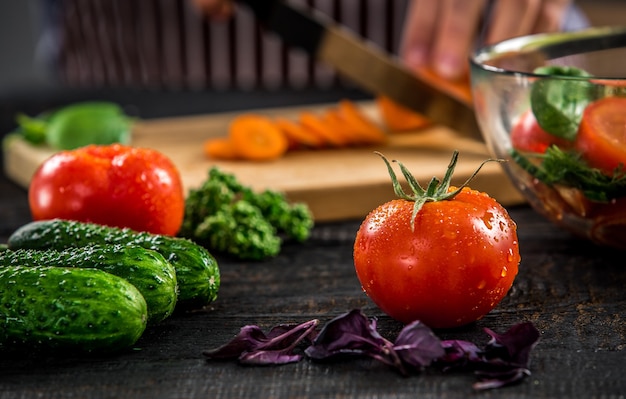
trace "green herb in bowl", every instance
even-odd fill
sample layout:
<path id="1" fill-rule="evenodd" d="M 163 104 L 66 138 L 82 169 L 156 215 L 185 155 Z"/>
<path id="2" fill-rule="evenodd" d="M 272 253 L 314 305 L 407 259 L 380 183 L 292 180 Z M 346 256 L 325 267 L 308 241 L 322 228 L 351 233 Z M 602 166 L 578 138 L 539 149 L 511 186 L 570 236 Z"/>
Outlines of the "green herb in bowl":
<path id="1" fill-rule="evenodd" d="M 477 117 L 487 144 L 496 157 L 510 160 L 502 165 L 507 174 L 534 208 L 559 226 L 599 244 L 626 249 L 626 74 L 619 61 L 626 55 L 626 27 L 592 28 L 577 32 L 531 35 L 508 40 L 478 50 L 472 57 L 472 89 Z"/>

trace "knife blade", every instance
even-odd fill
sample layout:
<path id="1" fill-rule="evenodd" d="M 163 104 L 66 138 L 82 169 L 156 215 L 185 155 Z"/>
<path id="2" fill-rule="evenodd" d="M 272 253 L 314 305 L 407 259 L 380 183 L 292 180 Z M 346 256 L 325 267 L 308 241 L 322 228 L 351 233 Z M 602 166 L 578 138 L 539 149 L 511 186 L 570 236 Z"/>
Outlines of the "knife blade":
<path id="1" fill-rule="evenodd" d="M 314 13 L 306 7 L 280 0 L 238 0 L 238 3 L 247 5 L 263 27 L 279 36 L 286 45 L 302 49 L 308 54 L 332 67 L 336 72 L 374 95 L 385 95 L 400 104 L 424 115 L 434 122 L 448 127 L 467 137 L 483 140 L 471 103 L 460 99 L 442 90 L 426 79 L 422 79 L 415 73 L 373 43 L 357 35 L 324 15 Z"/>

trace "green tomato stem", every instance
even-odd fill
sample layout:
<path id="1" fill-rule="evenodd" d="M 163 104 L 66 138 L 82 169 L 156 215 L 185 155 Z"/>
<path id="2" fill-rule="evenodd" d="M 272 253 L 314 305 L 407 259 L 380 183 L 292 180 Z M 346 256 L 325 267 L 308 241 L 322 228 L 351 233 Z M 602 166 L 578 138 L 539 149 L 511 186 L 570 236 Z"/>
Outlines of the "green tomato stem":
<path id="1" fill-rule="evenodd" d="M 437 177 L 433 177 L 430 181 L 425 191 L 414 176 L 405 165 L 396 160 L 391 160 L 398 164 L 406 180 L 412 191 L 412 194 L 407 194 L 402 187 L 390 163 L 382 153 L 375 151 L 375 154 L 379 155 L 386 164 L 392 183 L 394 192 L 398 198 L 414 202 L 411 220 L 411 228 L 414 229 L 414 222 L 417 215 L 426 202 L 432 202 L 450 200 L 460 193 L 464 187 L 468 187 L 469 184 L 485 164 L 492 161 L 499 162 L 505 162 L 505 159 L 497 159 L 491 158 L 483 161 L 467 180 L 453 191 L 449 191 L 451 182 L 458 159 L 459 151 L 455 150 L 449 163 L 445 174 L 441 182 Z"/>

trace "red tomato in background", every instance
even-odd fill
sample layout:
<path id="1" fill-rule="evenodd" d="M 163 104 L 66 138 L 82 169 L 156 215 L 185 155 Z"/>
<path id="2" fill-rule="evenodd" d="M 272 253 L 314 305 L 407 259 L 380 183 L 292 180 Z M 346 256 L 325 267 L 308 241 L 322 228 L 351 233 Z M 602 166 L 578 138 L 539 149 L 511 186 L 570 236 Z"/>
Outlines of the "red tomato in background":
<path id="1" fill-rule="evenodd" d="M 522 114 L 517 122 L 513 127 L 511 131 L 511 139 L 512 147 L 520 151 L 525 151 L 539 153 L 545 153 L 548 147 L 554 144 L 562 148 L 568 148 L 572 146 L 572 142 L 567 140 L 550 134 L 541 128 L 535 118 L 531 110 L 529 110 Z"/>
<path id="2" fill-rule="evenodd" d="M 606 97 L 590 104 L 586 107 L 582 117 L 575 143 L 576 148 L 590 165 L 601 170 L 607 175 L 612 176 L 615 170 L 621 163 L 626 168 L 626 98 L 620 97 Z"/>
<path id="3" fill-rule="evenodd" d="M 119 227 L 127 227 L 156 234 L 175 235 L 181 227 L 184 214 L 184 195 L 179 172 L 169 158 L 157 151 L 114 144 L 107 146 L 92 145 L 69 151 L 59 152 L 47 159 L 35 172 L 29 188 L 29 203 L 33 219 L 39 220 L 56 218 L 90 222 Z"/>
<path id="4" fill-rule="evenodd" d="M 354 261 L 357 275 L 365 292 L 380 309 L 395 319 L 407 323 L 418 319 L 433 328 L 446 328 L 464 325 L 481 318 L 496 306 L 508 292 L 517 274 L 520 260 L 516 226 L 504 208 L 488 195 L 465 187 L 454 199 L 425 203 L 416 216 L 413 230 L 410 223 L 414 202 L 400 199 L 390 201 L 373 210 L 365 219 L 358 230 L 354 246 Z"/>

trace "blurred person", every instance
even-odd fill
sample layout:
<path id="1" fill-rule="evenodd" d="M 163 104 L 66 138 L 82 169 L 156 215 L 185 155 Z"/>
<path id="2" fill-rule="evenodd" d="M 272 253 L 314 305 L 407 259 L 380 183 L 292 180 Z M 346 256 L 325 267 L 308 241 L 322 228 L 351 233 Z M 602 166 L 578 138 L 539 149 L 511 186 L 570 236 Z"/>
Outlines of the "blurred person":
<path id="1" fill-rule="evenodd" d="M 468 66 L 467 61 L 474 47 L 496 43 L 500 41 L 523 35 L 580 29 L 588 25 L 586 19 L 574 5 L 572 0 L 498 0 L 494 1 L 478 0 L 411 0 L 408 9 L 401 47 L 401 56 L 408 65 L 414 67 L 429 65 L 442 77 L 453 80 L 460 78 L 467 73 Z"/>
<path id="2" fill-rule="evenodd" d="M 574 5 L 573 0 L 409 0 L 400 50 L 400 55 L 409 66 L 414 68 L 430 66 L 441 76 L 447 79 L 455 80 L 466 75 L 468 67 L 468 57 L 475 46 L 495 43 L 513 37 L 536 33 L 581 29 L 588 25 L 586 18 Z M 232 0 L 191 0 L 195 7 L 213 20 L 224 20 L 232 14 L 235 6 Z"/>
<path id="3" fill-rule="evenodd" d="M 126 86 L 183 88 L 222 87 L 274 87 L 281 84 L 300 86 L 311 84 L 334 84 L 331 73 L 320 69 L 302 68 L 302 64 L 291 59 L 275 68 L 272 76 L 260 75 L 278 58 L 265 58 L 271 51 L 263 52 L 255 59 L 243 62 L 241 48 L 258 47 L 260 52 L 265 47 L 256 37 L 250 18 L 235 14 L 236 0 L 178 0 L 156 1 L 134 0 L 35 0 L 41 13 L 40 32 L 36 58 L 39 65 L 45 65 L 52 78 L 69 86 Z M 428 67 L 446 79 L 467 78 L 469 65 L 468 56 L 475 47 L 530 33 L 580 29 L 589 24 L 571 0 L 371 0 L 376 6 L 391 5 L 401 13 L 394 14 L 393 22 L 383 16 L 375 16 L 369 23 L 394 24 L 388 27 L 401 37 L 399 43 L 387 44 L 387 51 L 397 51 L 408 66 L 415 69 Z M 343 0 L 334 0 L 337 4 L 355 6 L 348 12 L 355 12 L 367 3 Z M 222 26 L 212 21 L 234 22 Z M 319 71 L 324 72 L 319 80 Z"/>

